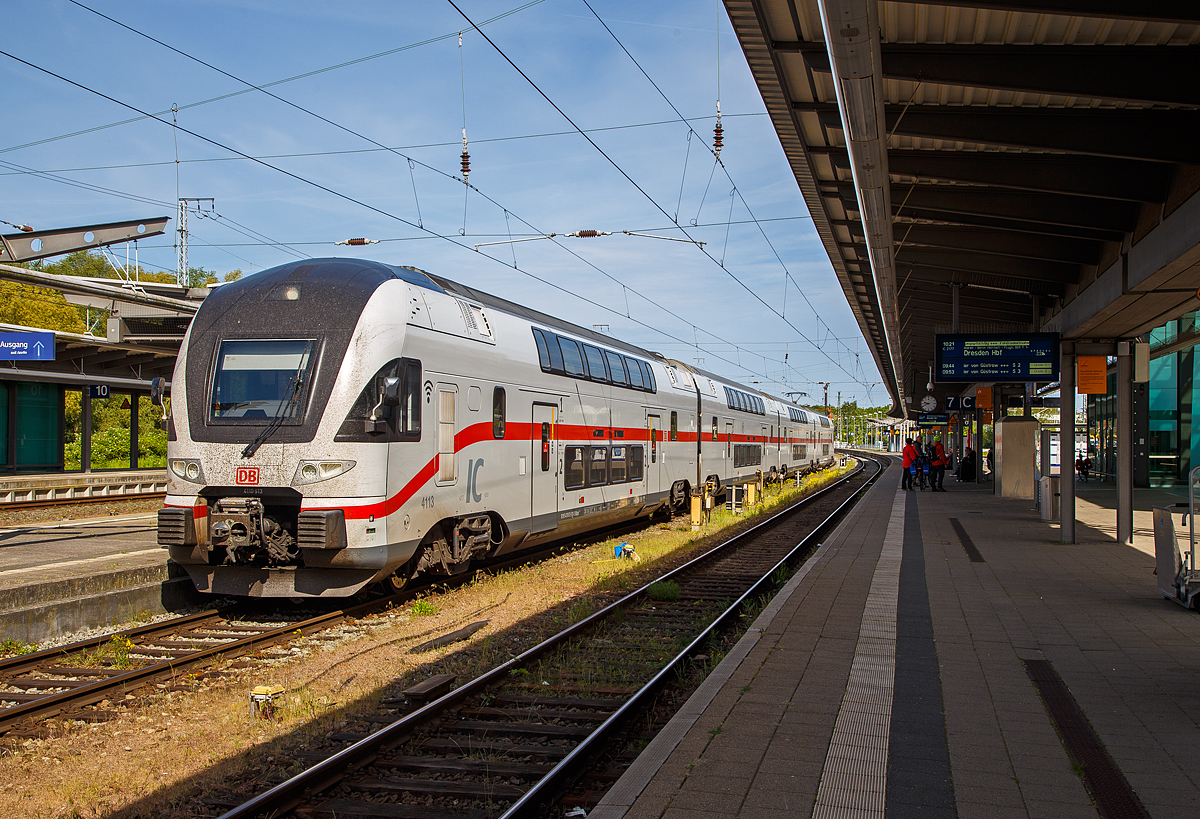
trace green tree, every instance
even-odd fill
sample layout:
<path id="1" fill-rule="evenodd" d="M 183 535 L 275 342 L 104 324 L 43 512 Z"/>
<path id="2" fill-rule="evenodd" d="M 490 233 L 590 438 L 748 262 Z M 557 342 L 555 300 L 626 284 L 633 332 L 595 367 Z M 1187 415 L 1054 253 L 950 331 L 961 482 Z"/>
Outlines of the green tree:
<path id="1" fill-rule="evenodd" d="M 225 274 L 222 278 L 222 282 L 231 282 L 240 280 L 243 276 L 243 271 L 240 269 L 235 269 Z"/>
<path id="2" fill-rule="evenodd" d="M 188 271 L 186 284 L 190 287 L 203 287 L 220 281 L 214 272 L 201 267 L 189 267 Z"/>
<path id="3" fill-rule="evenodd" d="M 55 290 L 17 283 L 0 282 L 0 322 L 22 326 L 76 333 L 86 333 L 86 324 L 76 306 L 68 304 L 62 294 Z"/>

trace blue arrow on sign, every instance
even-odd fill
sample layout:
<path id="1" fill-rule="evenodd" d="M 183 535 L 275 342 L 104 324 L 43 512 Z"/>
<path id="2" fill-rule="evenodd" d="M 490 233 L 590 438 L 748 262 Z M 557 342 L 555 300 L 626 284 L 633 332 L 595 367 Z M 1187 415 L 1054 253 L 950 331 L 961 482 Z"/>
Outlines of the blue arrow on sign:
<path id="1" fill-rule="evenodd" d="M 0 360 L 55 360 L 55 337 L 53 333 L 47 332 L 6 332 L 0 334 Z"/>

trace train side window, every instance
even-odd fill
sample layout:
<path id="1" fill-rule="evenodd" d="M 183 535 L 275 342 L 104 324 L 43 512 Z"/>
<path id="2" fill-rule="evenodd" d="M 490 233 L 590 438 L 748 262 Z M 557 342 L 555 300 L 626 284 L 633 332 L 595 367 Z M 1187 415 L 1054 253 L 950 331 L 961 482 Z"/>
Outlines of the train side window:
<path id="1" fill-rule="evenodd" d="M 713 415 L 712 420 L 712 441 L 718 441 L 718 417 Z"/>
<path id="2" fill-rule="evenodd" d="M 438 440 L 439 470 L 438 483 L 453 483 L 457 480 L 455 443 L 456 423 L 456 406 L 457 392 L 455 387 L 450 385 L 438 385 Z"/>
<path id="3" fill-rule="evenodd" d="M 677 411 L 672 411 L 670 418 L 670 441 L 678 441 L 678 415 Z"/>
<path id="4" fill-rule="evenodd" d="M 653 393 L 656 393 L 656 383 L 652 368 L 647 362 L 638 362 L 643 371 L 644 377 L 644 383 L 646 391 Z"/>
<path id="5" fill-rule="evenodd" d="M 586 474 L 585 463 L 586 447 L 573 446 L 564 448 L 564 487 L 569 490 L 584 487 Z"/>
<path id="6" fill-rule="evenodd" d="M 542 422 L 541 427 L 541 471 L 546 472 L 550 471 L 550 454 L 551 450 L 550 443 L 550 424 L 547 422 Z"/>
<path id="7" fill-rule="evenodd" d="M 605 351 L 605 356 L 610 369 L 612 383 L 619 386 L 627 386 L 629 382 L 621 356 L 615 352 Z"/>
<path id="8" fill-rule="evenodd" d="M 543 371 L 551 372 L 551 362 L 548 345 L 544 334 L 542 330 L 534 328 L 533 333 L 538 353 L 540 366 Z"/>
<path id="9" fill-rule="evenodd" d="M 421 436 L 422 394 L 421 362 L 413 359 L 393 359 L 381 367 L 365 385 L 335 435 L 335 442 L 363 442 L 418 441 Z M 399 406 L 381 406 L 381 394 L 385 378 L 400 378 Z M 386 421 L 386 435 L 382 426 L 378 421 Z"/>
<path id="10" fill-rule="evenodd" d="M 626 455 L 629 448 L 622 446 L 614 446 L 611 451 L 610 470 L 610 482 L 614 484 L 627 481 L 627 466 Z"/>
<path id="11" fill-rule="evenodd" d="M 590 374 L 591 380 L 601 382 L 608 382 L 608 377 L 607 372 L 602 351 L 598 348 L 584 343 L 583 347 Z"/>
<path id="12" fill-rule="evenodd" d="M 608 448 L 603 446 L 589 447 L 588 487 L 605 486 L 608 482 Z"/>
<path id="13" fill-rule="evenodd" d="M 397 431 L 403 436 L 410 439 L 419 439 L 421 430 L 421 401 L 422 389 L 421 362 L 413 360 L 405 360 L 402 387 L 401 417 L 397 426 Z"/>
<path id="14" fill-rule="evenodd" d="M 562 355 L 565 373 L 570 376 L 585 377 L 586 371 L 583 359 L 578 344 L 575 340 L 563 337 L 557 337 Z"/>
<path id="15" fill-rule="evenodd" d="M 628 476 L 628 480 L 632 482 L 643 480 L 644 452 L 644 446 L 629 446 L 629 457 L 627 463 L 628 467 L 627 472 Z"/>
<path id="16" fill-rule="evenodd" d="M 506 393 L 504 388 L 498 386 L 493 389 L 493 437 L 496 439 L 504 439 L 506 430 Z"/>
<path id="17" fill-rule="evenodd" d="M 630 386 L 635 389 L 641 390 L 644 388 L 643 379 L 643 375 L 637 361 L 625 357 L 624 362 L 628 371 Z"/>

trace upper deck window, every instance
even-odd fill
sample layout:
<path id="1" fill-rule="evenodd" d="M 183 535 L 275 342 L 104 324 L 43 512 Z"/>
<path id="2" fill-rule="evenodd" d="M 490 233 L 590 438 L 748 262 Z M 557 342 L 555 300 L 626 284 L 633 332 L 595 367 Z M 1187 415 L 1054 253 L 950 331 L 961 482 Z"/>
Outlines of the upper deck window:
<path id="1" fill-rule="evenodd" d="M 253 423 L 264 424 L 278 418 L 285 424 L 301 423 L 305 401 L 311 382 L 316 341 L 312 339 L 292 340 L 254 340 L 226 340 L 221 342 L 214 372 L 208 421 L 219 423 Z"/>
<path id="2" fill-rule="evenodd" d="M 656 393 L 656 383 L 651 365 L 646 362 L 554 333 L 535 326 L 532 330 L 538 354 L 538 361 L 542 371 L 555 374 L 581 378 L 650 393 Z"/>

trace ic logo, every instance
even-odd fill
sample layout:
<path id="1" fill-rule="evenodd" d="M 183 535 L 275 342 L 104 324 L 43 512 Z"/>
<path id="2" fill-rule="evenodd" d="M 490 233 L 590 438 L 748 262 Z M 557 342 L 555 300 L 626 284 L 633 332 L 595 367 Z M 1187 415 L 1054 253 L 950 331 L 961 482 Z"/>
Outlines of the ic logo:
<path id="1" fill-rule="evenodd" d="M 236 470 L 236 476 L 235 481 L 237 485 L 258 485 L 260 481 L 259 467 L 238 467 Z"/>

